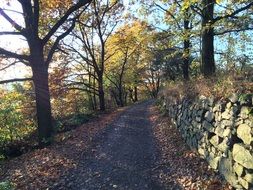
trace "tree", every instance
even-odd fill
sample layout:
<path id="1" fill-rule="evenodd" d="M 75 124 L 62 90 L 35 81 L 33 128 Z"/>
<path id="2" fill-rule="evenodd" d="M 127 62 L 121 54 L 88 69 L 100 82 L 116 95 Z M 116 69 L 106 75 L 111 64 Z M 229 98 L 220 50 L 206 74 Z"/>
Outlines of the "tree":
<path id="1" fill-rule="evenodd" d="M 173 44 L 170 40 L 171 49 L 176 46 L 179 46 L 178 50 L 183 49 L 183 54 L 181 54 L 184 61 L 182 65 L 181 64 L 182 69 L 181 69 L 184 80 L 189 80 L 189 71 L 191 52 L 191 41 L 194 36 L 194 32 L 192 30 L 196 27 L 197 23 L 195 19 L 195 14 L 190 8 L 186 6 L 189 1 L 180 0 L 166 1 L 160 0 L 155 1 L 150 1 L 150 3 L 146 9 L 148 9 L 148 12 L 153 12 L 154 16 L 158 10 L 159 14 L 157 16 L 161 22 L 160 14 L 161 10 L 163 14 L 162 23 L 165 23 L 169 29 L 164 30 L 168 33 L 168 36 L 173 36 Z M 157 27 L 157 22 L 156 25 L 155 27 Z M 160 30 L 160 28 L 157 29 Z"/>
<path id="2" fill-rule="evenodd" d="M 219 5 L 219 3 L 223 3 L 223 1 L 213 0 L 201 0 L 201 6 L 195 2 L 192 4 L 187 4 L 201 17 L 202 21 L 201 26 L 202 50 L 201 54 L 202 70 L 203 75 L 206 77 L 212 76 L 215 72 L 214 48 L 214 44 L 215 28 L 221 22 L 229 22 L 231 18 L 241 22 L 245 17 L 244 15 L 240 15 L 241 13 L 251 9 L 253 2 L 245 1 L 243 0 L 238 2 L 236 1 L 230 2 L 227 4 L 220 6 L 223 8 L 215 9 L 215 5 Z M 239 31 L 242 31 L 252 29 L 248 24 L 239 27 Z M 223 28 L 223 32 L 219 31 L 219 34 L 224 34 L 229 32 L 238 31 L 233 29 L 225 30 Z M 214 14 L 217 15 L 215 18 Z"/>
<path id="3" fill-rule="evenodd" d="M 130 96 L 131 94 L 131 84 L 136 83 L 136 80 L 134 72 L 138 72 L 138 67 L 141 63 L 140 64 L 141 57 L 143 57 L 150 39 L 148 38 L 152 37 L 152 33 L 148 29 L 147 23 L 142 22 L 138 21 L 134 21 L 134 22 L 130 24 L 126 24 L 119 28 L 108 40 L 107 47 L 114 52 L 111 58 L 108 62 L 106 69 L 106 77 L 110 82 L 111 89 L 110 90 L 115 99 L 118 106 L 124 106 L 128 89 L 130 89 Z M 134 101 L 138 101 L 137 92 L 137 83 L 134 86 L 134 97 L 130 98 Z M 114 86 L 114 88 L 111 87 Z"/>
<path id="4" fill-rule="evenodd" d="M 82 77 L 76 78 L 77 80 L 73 84 L 81 83 L 86 86 L 86 90 L 91 91 L 93 90 L 99 99 L 99 106 L 101 111 L 105 111 L 105 103 L 104 80 L 104 73 L 106 62 L 109 60 L 113 53 L 108 49 L 106 49 L 106 44 L 109 37 L 112 33 L 119 22 L 121 21 L 123 9 L 124 8 L 120 1 L 103 1 L 93 0 L 90 9 L 87 10 L 86 14 L 82 15 L 78 21 L 78 26 L 76 30 L 74 30 L 72 34 L 74 43 L 71 45 L 66 44 L 69 50 L 76 54 L 76 60 L 77 64 L 83 64 L 82 68 L 85 70 L 86 74 Z M 90 77 L 90 82 L 93 78 L 96 81 L 92 87 L 91 83 L 83 82 L 83 79 L 87 78 L 87 73 Z"/>
<path id="5" fill-rule="evenodd" d="M 0 47 L 0 55 L 6 58 L 13 58 L 18 60 L 26 65 L 31 67 L 33 76 L 32 78 L 35 87 L 38 128 L 39 144 L 42 146 L 49 144 L 52 136 L 52 132 L 51 109 L 49 88 L 48 81 L 48 68 L 53 56 L 57 49 L 60 41 L 69 34 L 74 27 L 76 20 L 92 0 L 81 0 L 74 4 L 70 4 L 66 11 L 62 14 L 63 11 L 58 10 L 57 14 L 59 14 L 60 19 L 54 19 L 45 27 L 42 22 L 45 15 L 43 11 L 45 7 L 43 8 L 42 4 L 46 2 L 54 8 L 56 2 L 35 0 L 31 1 L 25 0 L 18 0 L 22 7 L 22 14 L 24 21 L 24 26 L 21 26 L 10 17 L 3 8 L 0 8 L 0 14 L 12 25 L 15 30 L 13 31 L 4 31 L 0 32 L 1 35 L 19 35 L 24 37 L 28 44 L 28 49 L 27 53 L 15 53 Z M 69 5 L 64 3 L 61 5 Z"/>

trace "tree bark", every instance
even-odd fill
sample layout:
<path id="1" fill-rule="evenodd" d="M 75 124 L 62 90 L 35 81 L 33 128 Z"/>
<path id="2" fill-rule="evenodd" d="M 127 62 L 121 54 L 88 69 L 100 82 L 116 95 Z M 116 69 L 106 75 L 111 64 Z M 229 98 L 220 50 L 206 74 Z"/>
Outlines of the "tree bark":
<path id="1" fill-rule="evenodd" d="M 130 88 L 128 89 L 129 93 L 129 97 L 132 102 L 134 102 L 133 89 Z"/>
<path id="2" fill-rule="evenodd" d="M 190 39 L 189 28 L 190 30 L 189 23 L 190 25 L 189 16 L 189 7 L 186 11 L 185 9 L 184 22 L 184 34 L 185 32 L 184 41 L 184 47 L 183 64 L 183 77 L 185 80 L 189 80 L 189 71 L 190 55 Z"/>
<path id="3" fill-rule="evenodd" d="M 138 100 L 138 89 L 136 85 L 134 88 L 134 102 L 137 102 Z"/>
<path id="4" fill-rule="evenodd" d="M 189 53 L 190 43 L 189 39 L 185 40 L 184 41 L 184 54 L 185 54 L 183 58 L 183 77 L 185 80 L 189 80 L 189 61 L 190 63 L 189 59 L 190 59 Z"/>
<path id="5" fill-rule="evenodd" d="M 96 97 L 97 97 L 95 89 L 96 87 L 96 79 L 97 78 L 93 77 L 93 98 L 94 110 L 97 110 L 97 101 Z M 95 77 L 96 72 L 94 71 L 93 73 Z"/>
<path id="6" fill-rule="evenodd" d="M 105 100 L 104 93 L 103 80 L 103 76 L 99 76 L 98 82 L 99 94 L 99 102 L 100 110 L 103 111 L 105 110 Z"/>
<path id="7" fill-rule="evenodd" d="M 123 88 L 121 78 L 120 79 L 118 91 L 118 93 L 120 105 L 122 108 L 124 105 L 124 101 L 123 92 Z"/>
<path id="8" fill-rule="evenodd" d="M 50 97 L 48 81 L 48 73 L 47 68 L 44 64 L 44 63 L 42 59 L 37 59 L 37 63 L 32 67 L 34 86 L 35 88 L 36 102 L 37 118 L 38 126 L 38 130 L 39 144 L 42 148 L 43 147 L 50 144 L 52 136 L 53 129 L 52 125 L 51 110 Z"/>
<path id="9" fill-rule="evenodd" d="M 202 51 L 201 56 L 202 68 L 202 72 L 205 77 L 207 77 L 212 76 L 215 72 L 214 50 L 214 30 L 212 24 L 213 26 L 213 17 L 215 0 L 202 0 L 203 6 L 202 25 Z"/>

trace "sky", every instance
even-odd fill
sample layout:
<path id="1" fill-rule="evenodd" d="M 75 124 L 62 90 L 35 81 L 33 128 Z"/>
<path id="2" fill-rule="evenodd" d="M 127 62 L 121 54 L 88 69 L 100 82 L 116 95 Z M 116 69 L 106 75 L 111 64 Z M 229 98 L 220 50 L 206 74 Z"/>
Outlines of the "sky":
<path id="1" fill-rule="evenodd" d="M 17 52 L 23 49 L 23 48 L 27 48 L 27 44 L 23 37 L 17 36 L 13 36 L 0 35 L 0 47 L 11 51 L 15 51 Z M 0 80 L 5 80 L 14 78 L 25 77 L 25 76 L 31 74 L 30 69 L 21 63 L 19 63 L 14 66 L 4 71 L 0 71 Z M 0 0 L 0 4 L 1 8 L 3 8 L 18 11 L 22 11 L 20 4 L 16 1 L 11 1 L 9 5 L 6 2 L 6 0 Z M 13 28 L 11 24 L 7 21 L 0 15 L 0 23 L 1 23 L 0 27 L 0 31 L 13 31 Z M 19 14 L 15 13 L 11 11 L 6 11 L 11 18 L 21 25 L 23 25 L 23 21 L 19 15 Z"/>

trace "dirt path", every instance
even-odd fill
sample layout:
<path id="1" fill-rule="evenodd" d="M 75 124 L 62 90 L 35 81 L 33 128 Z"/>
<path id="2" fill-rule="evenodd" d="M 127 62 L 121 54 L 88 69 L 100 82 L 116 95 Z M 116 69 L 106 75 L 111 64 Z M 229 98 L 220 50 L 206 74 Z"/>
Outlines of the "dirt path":
<path id="1" fill-rule="evenodd" d="M 174 127 L 168 127 L 168 121 L 159 116 L 157 109 L 153 105 L 153 101 L 146 101 L 127 108 L 126 110 L 108 117 L 87 124 L 72 132 L 66 140 L 45 149 L 32 152 L 10 161 L 5 164 L 5 168 L 4 178 L 15 183 L 18 189 L 46 189 L 59 190 L 63 189 L 74 190 L 109 190 L 113 189 L 124 190 L 159 190 L 167 189 L 171 190 L 184 189 L 214 189 L 212 190 L 226 189 L 219 179 L 213 172 L 208 169 L 207 164 L 187 147 Z"/>
<path id="2" fill-rule="evenodd" d="M 78 163 L 77 170 L 72 171 L 69 177 L 73 176 L 71 186 L 68 186 L 72 189 L 141 189 L 161 189 L 161 186 L 157 182 L 152 179 L 150 172 L 159 156 L 158 157 L 158 152 L 152 132 L 151 124 L 149 120 L 148 106 L 151 102 L 149 101 L 132 107 L 126 111 L 118 118 L 101 134 L 95 139 L 95 143 L 91 150 L 88 154 L 84 155 L 82 162 Z M 59 187 L 54 188 L 59 190 Z"/>

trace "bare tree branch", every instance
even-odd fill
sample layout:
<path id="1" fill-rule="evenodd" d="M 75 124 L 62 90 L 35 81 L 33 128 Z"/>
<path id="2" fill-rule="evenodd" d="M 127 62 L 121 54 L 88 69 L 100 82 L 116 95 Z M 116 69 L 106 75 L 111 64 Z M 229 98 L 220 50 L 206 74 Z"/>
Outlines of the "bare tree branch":
<path id="1" fill-rule="evenodd" d="M 89 3 L 93 0 L 80 0 L 80 1 L 68 9 L 64 15 L 64 16 L 59 19 L 59 20 L 52 28 L 48 33 L 42 40 L 43 44 L 46 44 L 49 40 L 63 23 L 65 22 L 72 13 L 80 8 L 85 5 L 89 5 Z"/>
<path id="2" fill-rule="evenodd" d="M 155 6 L 156 6 L 160 9 L 164 11 L 170 15 L 175 21 L 178 28 L 181 29 L 181 27 L 176 17 L 169 11 L 160 5 L 156 3 L 155 2 Z"/>
<path id="3" fill-rule="evenodd" d="M 2 31 L 1 33 L 0 31 L 0 35 L 24 35 L 20 32 L 10 31 Z"/>
<path id="4" fill-rule="evenodd" d="M 30 81 L 34 79 L 32 78 L 17 78 L 13 79 L 5 80 L 0 81 L 0 84 L 3 84 L 15 82 L 19 82 Z"/>
<path id="5" fill-rule="evenodd" d="M 9 51 L 2 48 L 0 48 L 0 55 L 6 56 L 6 57 L 18 59 L 22 61 L 23 63 L 23 60 L 29 61 L 30 57 L 27 55 L 22 55 Z"/>
<path id="6" fill-rule="evenodd" d="M 253 2 L 250 3 L 243 7 L 239 9 L 238 9 L 231 13 L 223 16 L 219 16 L 214 19 L 213 18 L 213 23 L 214 23 L 222 19 L 223 19 L 235 16 L 236 15 L 241 12 L 250 8 L 253 6 Z"/>
<path id="7" fill-rule="evenodd" d="M 75 25 L 75 23 L 76 19 L 73 19 L 71 26 L 63 33 L 59 36 L 58 36 L 50 50 L 48 54 L 48 56 L 46 62 L 45 62 L 47 66 L 48 66 L 52 59 L 54 53 L 58 46 L 60 41 L 64 38 L 74 29 Z"/>
<path id="8" fill-rule="evenodd" d="M 0 71 L 2 71 L 14 65 L 20 61 L 15 61 L 2 68 L 0 68 Z"/>
<path id="9" fill-rule="evenodd" d="M 233 29 L 220 32 L 215 32 L 214 35 L 218 36 L 219 35 L 223 35 L 228 33 L 237 32 L 245 31 L 249 30 L 253 30 L 253 27 L 249 27 L 249 28 Z"/>
<path id="10" fill-rule="evenodd" d="M 0 9 L 0 15 L 2 15 L 13 27 L 24 35 L 23 30 L 24 32 L 24 28 L 22 27 L 18 24 L 5 13 L 1 7 Z"/>

